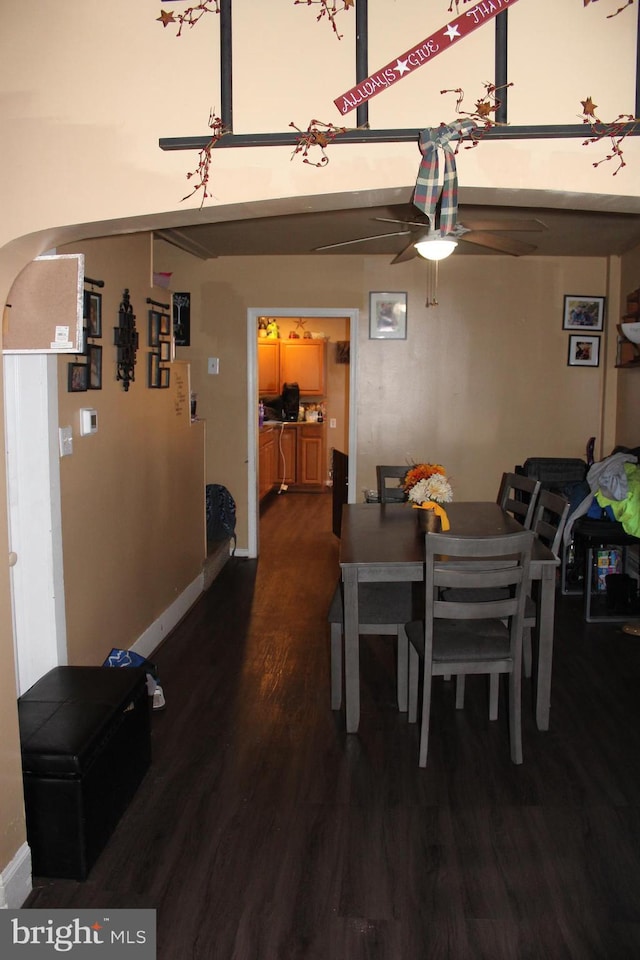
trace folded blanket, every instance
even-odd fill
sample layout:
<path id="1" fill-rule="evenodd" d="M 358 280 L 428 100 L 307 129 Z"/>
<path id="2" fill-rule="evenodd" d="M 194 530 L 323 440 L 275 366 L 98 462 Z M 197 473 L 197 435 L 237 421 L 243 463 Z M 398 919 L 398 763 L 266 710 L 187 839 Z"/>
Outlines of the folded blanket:
<path id="1" fill-rule="evenodd" d="M 621 523 L 626 533 L 636 537 L 640 537 L 640 468 L 637 464 L 625 463 L 624 468 L 626 476 L 628 491 L 624 499 L 609 499 L 601 488 L 595 492 L 596 501 L 603 507 L 610 507 L 616 520 Z"/>

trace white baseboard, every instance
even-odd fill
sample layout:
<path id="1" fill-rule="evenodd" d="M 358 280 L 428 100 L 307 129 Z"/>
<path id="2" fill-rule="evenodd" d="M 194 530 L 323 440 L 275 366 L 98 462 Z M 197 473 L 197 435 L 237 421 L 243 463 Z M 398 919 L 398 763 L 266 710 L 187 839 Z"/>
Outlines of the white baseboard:
<path id="1" fill-rule="evenodd" d="M 155 622 L 151 624 L 131 647 L 132 650 L 144 657 L 149 657 L 160 644 L 185 615 L 202 594 L 203 590 L 204 577 L 202 572 L 163 613 Z"/>
<path id="2" fill-rule="evenodd" d="M 0 875 L 0 909 L 19 909 L 24 903 L 32 890 L 32 873 L 30 848 L 25 841 Z"/>

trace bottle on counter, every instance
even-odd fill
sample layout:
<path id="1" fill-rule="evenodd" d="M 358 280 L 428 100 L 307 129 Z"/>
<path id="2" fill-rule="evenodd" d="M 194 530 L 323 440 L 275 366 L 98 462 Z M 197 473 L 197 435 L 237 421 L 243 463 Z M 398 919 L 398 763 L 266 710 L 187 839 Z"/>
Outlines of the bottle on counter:
<path id="1" fill-rule="evenodd" d="M 259 428 L 263 427 L 264 421 L 264 404 L 261 400 L 259 403 L 259 419 L 258 417 L 259 424 Z"/>

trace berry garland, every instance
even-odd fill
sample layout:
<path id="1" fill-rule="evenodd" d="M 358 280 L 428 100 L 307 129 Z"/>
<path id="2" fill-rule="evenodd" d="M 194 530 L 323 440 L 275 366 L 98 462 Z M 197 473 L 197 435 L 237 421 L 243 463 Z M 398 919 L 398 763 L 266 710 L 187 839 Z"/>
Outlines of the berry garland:
<path id="1" fill-rule="evenodd" d="M 317 167 L 324 167 L 330 161 L 325 151 L 329 144 L 339 135 L 347 132 L 347 128 L 313 119 L 304 132 L 292 122 L 288 125 L 298 131 L 300 135 L 297 139 L 295 148 L 292 154 L 291 159 L 298 155 L 302 156 L 303 162 Z M 308 158 L 309 151 L 315 147 L 319 148 L 321 156 L 319 161 L 315 162 Z"/>
<path id="2" fill-rule="evenodd" d="M 594 136 L 584 141 L 582 145 L 586 146 L 609 138 L 611 145 L 611 152 L 600 160 L 593 163 L 593 167 L 596 168 L 603 163 L 617 158 L 618 165 L 613 172 L 614 177 L 626 164 L 623 154 L 622 143 L 629 134 L 636 129 L 640 119 L 630 115 L 619 114 L 615 121 L 608 123 L 602 122 L 596 115 L 597 106 L 589 96 L 587 99 L 581 102 L 583 110 L 582 117 L 584 123 L 589 125 Z"/>
<path id="3" fill-rule="evenodd" d="M 203 0 L 203 2 L 191 7 L 186 8 L 182 13 L 176 14 L 172 11 L 167 11 L 161 10 L 161 15 L 156 19 L 166 28 L 169 24 L 174 23 L 180 24 L 176 36 L 181 36 L 182 30 L 185 25 L 191 28 L 195 26 L 206 13 L 220 13 L 219 0 Z"/>
<path id="4" fill-rule="evenodd" d="M 346 11 L 354 5 L 355 0 L 343 0 L 343 5 L 338 7 L 335 0 L 293 0 L 295 6 L 301 4 L 309 6 L 319 4 L 321 8 L 319 13 L 316 18 L 317 23 L 325 17 L 331 25 L 337 39 L 342 39 L 343 35 L 339 33 L 336 24 L 336 16 L 340 13 Z"/>
<path id="5" fill-rule="evenodd" d="M 198 181 L 192 191 L 182 198 L 183 201 L 194 195 L 198 190 L 203 189 L 200 206 L 202 207 L 206 198 L 213 195 L 208 192 L 209 170 L 211 162 L 211 154 L 214 146 L 222 137 L 227 131 L 224 129 L 222 121 L 212 110 L 210 113 L 208 125 L 212 132 L 212 136 L 208 143 L 199 152 L 199 161 L 196 169 L 185 176 L 188 180 L 195 177 Z"/>

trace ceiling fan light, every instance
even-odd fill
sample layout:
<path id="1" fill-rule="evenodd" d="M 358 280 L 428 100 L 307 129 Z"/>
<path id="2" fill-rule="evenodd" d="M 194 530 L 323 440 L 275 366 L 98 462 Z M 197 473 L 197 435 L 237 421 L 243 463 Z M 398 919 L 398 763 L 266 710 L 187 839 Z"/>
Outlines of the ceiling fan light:
<path id="1" fill-rule="evenodd" d="M 429 238 L 416 242 L 414 246 L 418 254 L 422 257 L 429 260 L 436 261 L 443 260 L 452 254 L 457 245 L 457 241 L 452 239 L 437 237 Z"/>

